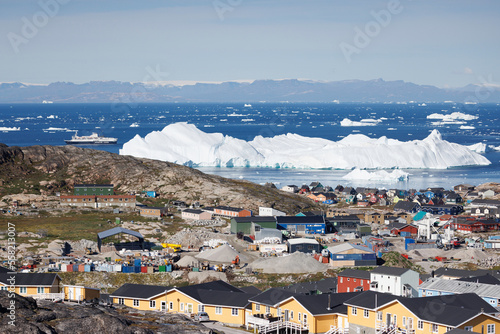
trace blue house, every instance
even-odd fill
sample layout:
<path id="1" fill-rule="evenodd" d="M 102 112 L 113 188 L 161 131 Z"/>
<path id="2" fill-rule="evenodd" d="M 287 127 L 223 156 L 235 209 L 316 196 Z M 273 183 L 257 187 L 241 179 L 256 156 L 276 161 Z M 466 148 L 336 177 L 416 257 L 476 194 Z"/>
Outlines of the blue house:
<path id="1" fill-rule="evenodd" d="M 157 195 L 156 191 L 146 191 L 146 197 L 155 198 L 157 197 Z"/>
<path id="2" fill-rule="evenodd" d="M 452 215 L 457 215 L 463 212 L 464 211 L 463 206 L 450 204 L 438 205 L 425 204 L 421 206 L 421 210 L 432 214 L 441 215 L 447 214 Z"/>

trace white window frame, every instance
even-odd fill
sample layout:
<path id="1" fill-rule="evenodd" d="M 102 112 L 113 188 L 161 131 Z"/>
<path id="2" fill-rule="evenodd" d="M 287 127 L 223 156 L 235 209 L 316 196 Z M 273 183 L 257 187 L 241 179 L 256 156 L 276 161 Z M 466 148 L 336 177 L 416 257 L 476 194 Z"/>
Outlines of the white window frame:
<path id="1" fill-rule="evenodd" d="M 292 309 L 290 312 L 290 319 L 293 320 L 294 318 L 294 313 Z"/>
<path id="2" fill-rule="evenodd" d="M 124 305 L 124 298 L 118 298 L 118 304 L 120 305 Z"/>
<path id="3" fill-rule="evenodd" d="M 215 314 L 220 315 L 222 314 L 222 307 L 218 306 L 216 306 L 215 309 Z"/>
<path id="4" fill-rule="evenodd" d="M 303 315 L 303 324 L 307 324 L 307 319 L 308 321 L 307 316 L 307 315 L 305 312 Z"/>
<path id="5" fill-rule="evenodd" d="M 20 287 L 19 289 L 19 293 L 22 294 L 27 294 L 27 287 Z"/>
<path id="6" fill-rule="evenodd" d="M 368 309 L 364 309 L 364 318 L 369 318 L 369 313 Z"/>
<path id="7" fill-rule="evenodd" d="M 198 312 L 205 312 L 205 305 L 201 304 L 199 304 L 198 307 Z"/>
<path id="8" fill-rule="evenodd" d="M 352 307 L 351 312 L 352 315 L 357 315 L 357 307 Z"/>
<path id="9" fill-rule="evenodd" d="M 156 301 L 154 300 L 150 300 L 149 307 L 152 308 L 156 308 Z"/>
<path id="10" fill-rule="evenodd" d="M 424 322 L 421 320 L 417 320 L 417 329 L 419 330 L 423 330 L 424 326 Z"/>
<path id="11" fill-rule="evenodd" d="M 238 308 L 232 308 L 231 311 L 231 315 L 233 316 L 237 316 L 239 315 L 239 311 Z"/>
<path id="12" fill-rule="evenodd" d="M 494 334 L 495 332 L 495 326 L 496 328 L 495 324 L 487 324 L 487 332 L 485 333 L 490 334 Z"/>
<path id="13" fill-rule="evenodd" d="M 383 312 L 381 311 L 377 311 L 377 319 L 378 321 L 382 321 L 383 319 Z"/>
<path id="14" fill-rule="evenodd" d="M 472 333 L 473 329 L 473 326 L 465 326 L 464 329 L 466 331 L 471 331 Z"/>
<path id="15" fill-rule="evenodd" d="M 402 319 L 402 326 L 405 327 L 406 325 L 406 316 L 403 316 Z"/>
<path id="16" fill-rule="evenodd" d="M 271 313 L 270 308 L 270 306 L 266 306 L 266 314 Z"/>
<path id="17" fill-rule="evenodd" d="M 301 314 L 299 311 L 298 316 L 298 320 L 300 323 L 301 319 Z"/>
<path id="18" fill-rule="evenodd" d="M 256 312 L 260 312 L 260 304 L 255 304 L 255 310 Z"/>
<path id="19" fill-rule="evenodd" d="M 44 287 L 37 287 L 37 294 L 43 294 L 45 289 Z"/>
<path id="20" fill-rule="evenodd" d="M 183 312 L 184 310 L 184 303 L 180 303 L 180 311 Z"/>
<path id="21" fill-rule="evenodd" d="M 174 306 L 173 307 L 173 303 L 171 300 L 169 303 L 169 309 L 172 310 L 173 310 Z"/>
<path id="22" fill-rule="evenodd" d="M 140 301 L 138 299 L 134 299 L 133 302 L 133 306 L 135 307 L 139 307 L 140 305 Z"/>
<path id="23" fill-rule="evenodd" d="M 439 326 L 436 324 L 432 324 L 431 327 L 432 333 L 438 333 L 439 329 Z"/>
<path id="24" fill-rule="evenodd" d="M 397 316 L 395 313 L 393 316 L 393 323 L 396 327 L 397 325 Z"/>

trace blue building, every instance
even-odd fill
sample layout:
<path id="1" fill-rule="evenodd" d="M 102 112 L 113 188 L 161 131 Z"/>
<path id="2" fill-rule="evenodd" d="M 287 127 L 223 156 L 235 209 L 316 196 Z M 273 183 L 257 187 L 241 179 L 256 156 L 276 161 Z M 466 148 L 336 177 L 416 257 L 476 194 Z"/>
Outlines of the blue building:
<path id="1" fill-rule="evenodd" d="M 432 214 L 441 215 L 447 214 L 452 215 L 457 215 L 463 212 L 464 211 L 463 206 L 450 204 L 438 205 L 425 204 L 421 206 L 421 210 Z"/>
<path id="2" fill-rule="evenodd" d="M 312 234 L 331 233 L 327 228 L 324 218 L 321 216 L 277 216 L 276 218 L 278 229 L 286 230 L 290 232 L 293 232 L 301 234 Z"/>

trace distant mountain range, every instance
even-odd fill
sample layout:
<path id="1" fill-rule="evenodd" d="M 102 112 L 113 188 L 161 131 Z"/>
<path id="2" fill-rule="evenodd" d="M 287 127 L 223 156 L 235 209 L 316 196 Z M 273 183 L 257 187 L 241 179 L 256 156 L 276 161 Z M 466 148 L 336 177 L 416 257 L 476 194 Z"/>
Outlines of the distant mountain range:
<path id="1" fill-rule="evenodd" d="M 44 101 L 75 103 L 104 103 L 171 102 L 243 102 L 247 103 L 264 101 L 269 102 L 331 102 L 337 100 L 341 102 L 437 102 L 452 101 L 460 103 L 471 102 L 500 102 L 500 87 L 471 85 L 454 89 L 442 89 L 434 86 L 417 84 L 401 81 L 386 81 L 379 79 L 366 81 L 352 80 L 325 82 L 291 79 L 283 80 L 258 80 L 251 82 L 195 83 L 197 84 L 179 86 L 173 85 L 152 85 L 148 84 L 111 81 L 94 81 L 82 84 L 76 84 L 69 82 L 58 82 L 45 85 L 34 85 L 19 83 L 0 83 L 0 103 L 40 103 Z"/>

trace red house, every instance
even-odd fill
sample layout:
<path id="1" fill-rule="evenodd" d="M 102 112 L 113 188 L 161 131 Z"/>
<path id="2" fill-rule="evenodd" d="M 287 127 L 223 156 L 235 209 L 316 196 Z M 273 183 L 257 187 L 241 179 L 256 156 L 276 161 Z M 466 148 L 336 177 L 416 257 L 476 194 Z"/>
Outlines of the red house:
<path id="1" fill-rule="evenodd" d="M 365 291 L 370 289 L 370 272 L 362 270 L 347 269 L 338 274 L 337 285 L 337 293 L 361 291 Z"/>
<path id="2" fill-rule="evenodd" d="M 458 231 L 465 233 L 483 232 L 492 231 L 496 231 L 500 229 L 500 222 L 494 219 L 477 219 L 473 218 L 461 219 L 456 218 L 451 224 L 452 227 Z"/>
<path id="3" fill-rule="evenodd" d="M 415 226 L 403 223 L 395 222 L 390 224 L 389 223 L 388 228 L 389 230 L 392 235 L 401 235 L 402 232 L 406 232 L 402 234 L 404 235 L 408 233 L 411 235 L 416 235 L 418 232 L 418 228 Z"/>

